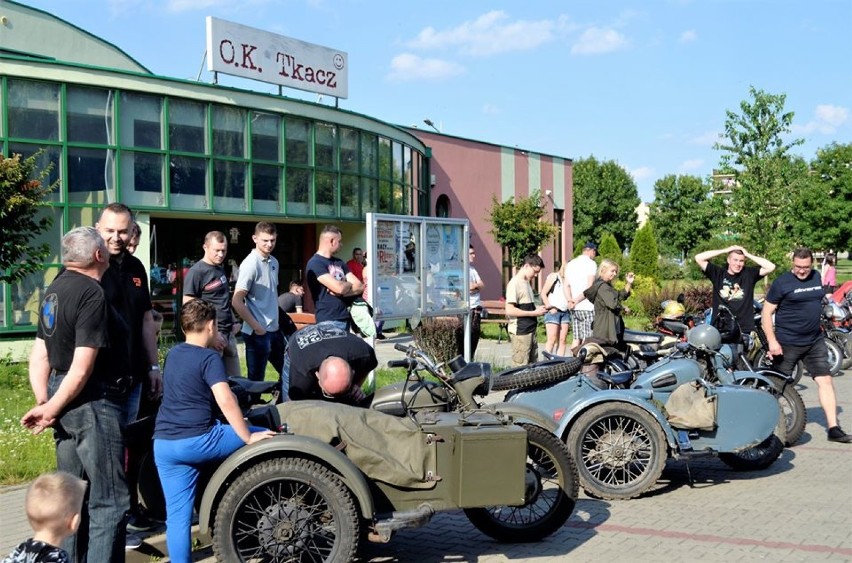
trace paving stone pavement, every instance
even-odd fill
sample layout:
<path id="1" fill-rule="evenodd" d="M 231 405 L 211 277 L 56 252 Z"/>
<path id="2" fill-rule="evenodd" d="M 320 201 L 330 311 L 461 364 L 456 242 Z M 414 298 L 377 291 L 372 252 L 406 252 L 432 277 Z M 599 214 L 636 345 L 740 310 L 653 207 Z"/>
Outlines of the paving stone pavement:
<path id="1" fill-rule="evenodd" d="M 398 533 L 388 544 L 364 544 L 360 560 L 365 563 L 406 562 L 510 562 L 591 561 L 811 561 L 852 561 L 852 444 L 837 444 L 826 441 L 824 419 L 812 381 L 806 378 L 799 387 L 808 410 L 808 423 L 802 441 L 785 451 L 769 469 L 755 472 L 735 472 L 714 458 L 690 462 L 669 462 L 656 488 L 640 498 L 627 501 L 600 501 L 581 494 L 574 515 L 560 531 L 543 541 L 530 544 L 500 544 L 478 532 L 459 511 L 438 514 L 427 526 Z M 4 555 L 29 534 L 22 506 L 25 487 L 0 488 L 0 554 Z M 841 421 L 852 430 L 852 370 L 835 379 Z M 139 551 L 128 553 L 128 562 L 166 561 L 163 535 L 153 535 Z M 501 365 L 508 365 L 509 344 L 483 340 L 477 357 Z M 210 546 L 203 546 L 194 553 L 194 562 L 214 562 Z M 377 346 L 382 362 L 396 356 L 390 340 Z"/>

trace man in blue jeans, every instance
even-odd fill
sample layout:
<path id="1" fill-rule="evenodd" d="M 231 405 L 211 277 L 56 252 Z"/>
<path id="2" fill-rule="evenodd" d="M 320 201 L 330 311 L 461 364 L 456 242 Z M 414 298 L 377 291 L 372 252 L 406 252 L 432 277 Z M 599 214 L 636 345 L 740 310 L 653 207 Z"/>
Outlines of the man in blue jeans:
<path id="1" fill-rule="evenodd" d="M 265 222 L 258 222 L 253 237 L 255 248 L 241 263 L 232 301 L 232 306 L 243 321 L 242 330 L 246 353 L 247 377 L 252 380 L 261 381 L 265 379 L 265 370 L 268 362 L 281 374 L 283 363 L 284 342 L 279 330 L 278 284 L 279 268 L 277 259 L 271 255 L 276 245 L 277 231 L 273 224 Z M 287 388 L 287 381 L 282 383 Z"/>
<path id="2" fill-rule="evenodd" d="M 49 427 L 53 427 L 56 446 L 57 468 L 88 481 L 88 492 L 78 532 L 65 539 L 62 546 L 76 562 L 124 562 L 126 516 L 129 506 L 129 495 L 124 470 L 124 449 L 122 426 L 124 407 L 130 385 L 130 332 L 126 324 L 108 303 L 99 281 L 109 266 L 110 255 L 104 240 L 95 228 L 81 227 L 68 232 L 62 239 L 61 252 L 64 269 L 48 287 L 41 305 L 36 339 L 30 357 L 30 380 L 37 405 L 21 418 L 22 425 L 37 434 Z"/>

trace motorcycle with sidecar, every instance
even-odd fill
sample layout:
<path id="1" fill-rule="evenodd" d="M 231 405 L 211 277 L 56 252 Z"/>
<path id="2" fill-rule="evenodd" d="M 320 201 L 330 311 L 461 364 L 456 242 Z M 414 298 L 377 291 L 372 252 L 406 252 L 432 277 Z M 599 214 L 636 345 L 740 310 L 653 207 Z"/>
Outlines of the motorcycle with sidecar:
<path id="1" fill-rule="evenodd" d="M 707 381 L 702 364 L 686 355 L 692 347 L 711 349 L 701 343 L 688 341 L 677 344 L 673 353 L 642 371 L 603 372 L 591 377 L 581 374 L 556 384 L 510 392 L 505 400 L 536 408 L 550 414 L 557 423 L 556 435 L 565 441 L 577 463 L 581 485 L 589 495 L 605 499 L 627 499 L 635 497 L 650 489 L 658 479 L 668 458 L 687 460 L 712 455 L 736 469 L 758 469 L 767 467 L 781 454 L 785 437 L 785 427 L 776 398 L 771 393 L 748 386 L 719 384 Z M 711 427 L 691 428 L 670 422 L 667 411 L 668 400 L 682 385 L 699 385 L 703 390 L 703 400 L 714 402 L 715 420 Z M 629 389 L 617 388 L 629 381 Z M 610 388 L 602 388 L 601 380 Z"/>
<path id="2" fill-rule="evenodd" d="M 206 474 L 197 492 L 200 533 L 212 538 L 214 554 L 219 561 L 349 561 L 356 555 L 362 537 L 375 542 L 388 542 L 397 530 L 425 525 L 437 511 L 462 508 L 475 528 L 502 542 L 535 542 L 558 530 L 572 514 L 578 493 L 577 469 L 565 445 L 552 434 L 553 425 L 544 414 L 523 405 L 481 406 L 468 397 L 490 391 L 491 370 L 474 364 L 448 376 L 425 355 L 411 352 L 403 365 L 409 372 L 403 385 L 377 391 L 371 409 L 315 401 L 299 401 L 247 410 L 249 422 L 279 429 L 280 435 L 242 448 Z M 268 382 L 253 383 L 242 379 L 238 396 L 254 398 L 270 390 Z M 140 488 L 142 504 L 157 504 L 156 488 L 148 477 Z M 422 403 L 427 394 L 432 404 L 430 409 Z M 424 374 L 434 374 L 434 381 L 426 381 Z"/>

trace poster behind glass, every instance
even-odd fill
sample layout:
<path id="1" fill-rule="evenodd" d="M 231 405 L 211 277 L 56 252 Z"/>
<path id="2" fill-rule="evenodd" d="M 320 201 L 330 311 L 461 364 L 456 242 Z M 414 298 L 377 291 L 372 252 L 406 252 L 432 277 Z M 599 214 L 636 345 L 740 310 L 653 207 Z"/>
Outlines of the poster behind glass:
<path id="1" fill-rule="evenodd" d="M 419 243 L 420 223 L 401 220 L 376 220 L 375 234 L 377 278 L 376 291 L 377 307 L 384 318 L 396 317 L 409 318 L 420 308 L 421 278 L 419 270 L 421 248 Z"/>
<path id="2" fill-rule="evenodd" d="M 425 265 L 426 309 L 427 313 L 457 310 L 465 310 L 467 306 L 467 292 L 464 285 L 464 270 L 467 254 L 464 250 L 464 224 L 444 224 L 426 223 L 425 228 Z"/>

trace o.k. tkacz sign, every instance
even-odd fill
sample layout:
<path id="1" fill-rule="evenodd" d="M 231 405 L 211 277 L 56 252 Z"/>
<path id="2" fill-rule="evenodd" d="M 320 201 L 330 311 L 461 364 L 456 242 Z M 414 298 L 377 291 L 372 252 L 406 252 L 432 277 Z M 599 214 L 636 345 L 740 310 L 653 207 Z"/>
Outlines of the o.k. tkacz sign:
<path id="1" fill-rule="evenodd" d="M 206 20 L 207 26 L 207 52 L 208 70 L 312 92 L 329 95 L 344 99 L 348 97 L 348 56 L 346 52 L 308 43 L 254 28 L 208 16 Z"/>

